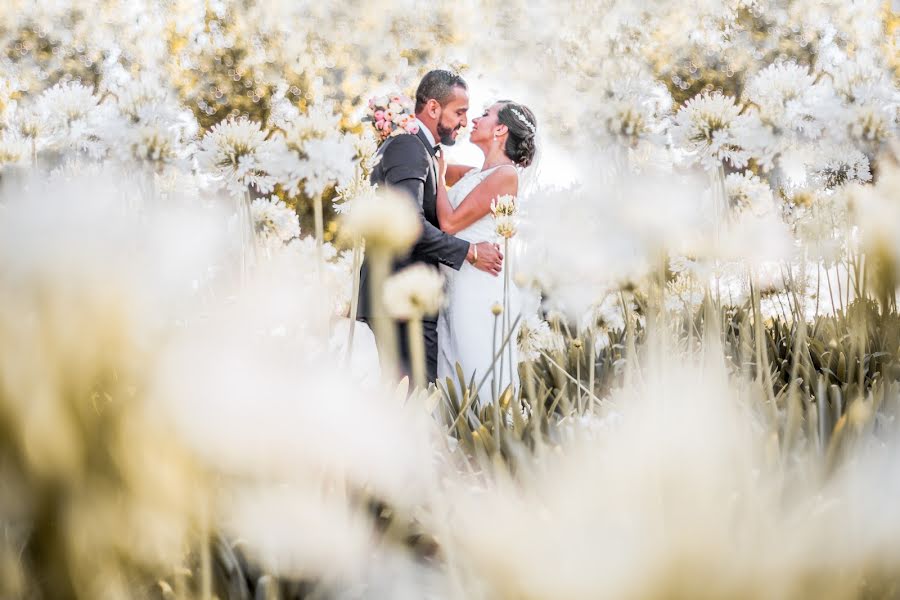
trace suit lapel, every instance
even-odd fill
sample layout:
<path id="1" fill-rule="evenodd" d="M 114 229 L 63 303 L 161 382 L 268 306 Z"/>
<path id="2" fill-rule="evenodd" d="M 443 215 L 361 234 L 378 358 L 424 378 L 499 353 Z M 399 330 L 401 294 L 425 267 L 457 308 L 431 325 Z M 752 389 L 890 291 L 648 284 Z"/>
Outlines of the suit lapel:
<path id="1" fill-rule="evenodd" d="M 416 135 L 425 148 L 429 158 L 429 162 L 430 166 L 428 176 L 425 183 L 426 189 L 425 197 L 423 201 L 425 214 L 429 221 L 436 222 L 436 209 L 437 175 L 438 171 L 435 159 L 435 151 L 422 129 L 420 128 Z"/>

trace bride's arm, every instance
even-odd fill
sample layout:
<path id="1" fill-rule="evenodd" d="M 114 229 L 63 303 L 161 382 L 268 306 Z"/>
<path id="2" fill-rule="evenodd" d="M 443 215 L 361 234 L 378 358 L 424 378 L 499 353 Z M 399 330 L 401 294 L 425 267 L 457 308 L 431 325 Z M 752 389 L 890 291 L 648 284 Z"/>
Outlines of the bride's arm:
<path id="1" fill-rule="evenodd" d="M 475 168 L 475 167 L 465 165 L 449 164 L 446 168 L 445 182 L 447 186 L 452 186 L 458 181 L 467 173 Z"/>
<path id="2" fill-rule="evenodd" d="M 437 208 L 438 220 L 441 230 L 452 235 L 464 229 L 490 212 L 491 202 L 500 195 L 517 195 L 518 179 L 517 173 L 512 169 L 497 169 L 467 195 L 461 204 L 454 210 L 449 201 L 446 188 L 443 183 L 443 177 L 438 177 Z"/>

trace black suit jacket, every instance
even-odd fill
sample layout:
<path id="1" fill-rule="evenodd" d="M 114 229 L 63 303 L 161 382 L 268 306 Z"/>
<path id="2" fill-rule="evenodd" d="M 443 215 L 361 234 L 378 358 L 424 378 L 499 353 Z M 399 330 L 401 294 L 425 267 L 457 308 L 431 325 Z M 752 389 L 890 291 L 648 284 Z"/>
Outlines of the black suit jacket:
<path id="1" fill-rule="evenodd" d="M 435 158 L 435 151 L 421 129 L 416 135 L 402 134 L 388 139 L 379 150 L 380 159 L 371 173 L 371 183 L 391 187 L 406 193 L 413 203 L 422 224 L 421 234 L 408 254 L 394 261 L 392 270 L 396 271 L 417 262 L 433 265 L 444 264 L 458 270 L 462 265 L 468 252 L 469 243 L 441 231 L 438 224 L 436 206 L 437 180 L 437 164 Z M 368 264 L 364 260 L 360 275 L 360 285 L 357 317 L 363 319 L 372 318 L 369 292 Z M 436 316 L 428 316 L 425 320 L 436 320 Z"/>

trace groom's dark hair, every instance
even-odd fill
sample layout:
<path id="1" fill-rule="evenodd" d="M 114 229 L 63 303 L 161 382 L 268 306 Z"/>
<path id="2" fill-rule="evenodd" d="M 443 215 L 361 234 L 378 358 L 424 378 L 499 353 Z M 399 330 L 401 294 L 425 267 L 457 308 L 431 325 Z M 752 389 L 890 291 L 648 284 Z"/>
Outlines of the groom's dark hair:
<path id="1" fill-rule="evenodd" d="M 437 69 L 428 72 L 422 79 L 416 91 L 416 96 L 415 113 L 418 114 L 423 110 L 425 105 L 430 99 L 434 99 L 444 106 L 449 101 L 455 87 L 461 87 L 467 90 L 467 85 L 461 76 L 446 70 Z"/>

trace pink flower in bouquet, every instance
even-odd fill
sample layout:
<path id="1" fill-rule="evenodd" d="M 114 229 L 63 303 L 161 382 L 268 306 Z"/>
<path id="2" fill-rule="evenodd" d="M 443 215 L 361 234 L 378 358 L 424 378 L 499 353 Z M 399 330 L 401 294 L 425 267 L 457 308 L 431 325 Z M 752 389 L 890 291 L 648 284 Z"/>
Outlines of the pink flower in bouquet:
<path id="1" fill-rule="evenodd" d="M 393 112 L 389 110 L 384 112 L 384 118 L 386 121 L 393 122 L 396 115 Z"/>
<path id="2" fill-rule="evenodd" d="M 385 116 L 385 114 L 383 110 L 376 110 L 374 113 L 374 118 L 377 122 L 378 121 L 384 120 Z"/>
<path id="3" fill-rule="evenodd" d="M 400 104 L 402 99 L 403 98 L 399 95 L 394 95 L 389 98 L 391 102 Z"/>
<path id="4" fill-rule="evenodd" d="M 419 128 L 418 124 L 414 121 L 409 121 L 405 127 L 406 131 L 411 134 L 417 134 L 419 130 Z"/>

